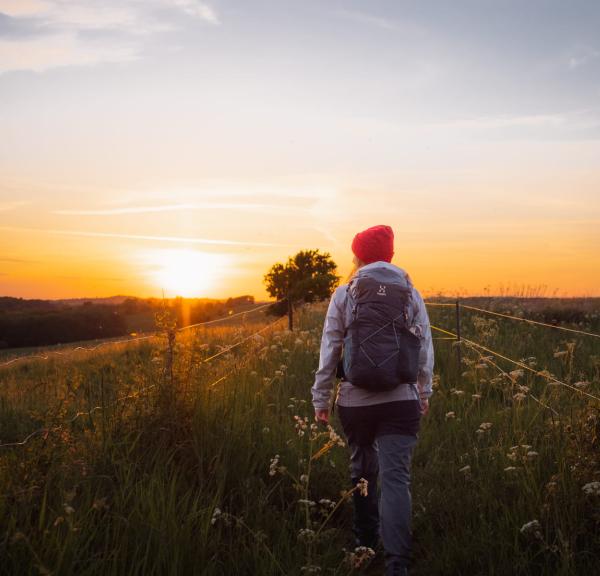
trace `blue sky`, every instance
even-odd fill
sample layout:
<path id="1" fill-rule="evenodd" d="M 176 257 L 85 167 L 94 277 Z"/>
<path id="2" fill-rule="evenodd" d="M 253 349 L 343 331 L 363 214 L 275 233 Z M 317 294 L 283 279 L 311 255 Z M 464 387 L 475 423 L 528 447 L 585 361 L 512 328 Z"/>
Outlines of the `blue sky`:
<path id="1" fill-rule="evenodd" d="M 207 239 L 265 245 L 236 260 L 236 284 L 260 293 L 260 271 L 271 261 L 284 258 L 296 247 L 323 247 L 346 266 L 348 245 L 355 231 L 383 220 L 396 227 L 401 259 L 428 288 L 476 291 L 486 284 L 529 283 L 582 294 L 597 291 L 600 247 L 600 2 L 501 1 L 417 2 L 386 1 L 78 0 L 0 0 L 0 241 L 16 253 L 1 282 L 13 293 L 33 294 L 32 279 L 44 273 L 44 290 L 55 293 L 68 288 L 47 271 L 17 264 L 14 260 L 32 260 L 33 244 L 44 247 L 43 260 L 51 262 L 70 249 L 63 239 L 78 231 L 99 271 L 117 251 L 133 255 L 143 242 L 135 238 L 124 249 L 101 235 L 173 237 L 176 233 Z M 102 273 L 68 291 L 121 289 L 101 283 Z M 121 288 L 152 291 L 123 271 Z M 81 256 L 72 252 L 73 270 Z"/>

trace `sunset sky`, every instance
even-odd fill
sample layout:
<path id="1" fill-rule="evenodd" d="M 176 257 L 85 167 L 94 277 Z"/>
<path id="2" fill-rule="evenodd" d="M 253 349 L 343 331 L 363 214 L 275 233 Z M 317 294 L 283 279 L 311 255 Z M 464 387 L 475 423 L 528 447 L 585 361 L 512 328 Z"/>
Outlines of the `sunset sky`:
<path id="1" fill-rule="evenodd" d="M 196 0 L 0 0 L 0 295 L 49 298 L 117 295 L 226 297 L 249 293 L 265 298 L 262 277 L 271 265 L 305 248 L 329 251 L 345 276 L 351 265 L 350 243 L 355 232 L 377 223 L 392 225 L 396 235 L 395 263 L 407 269 L 424 294 L 497 292 L 503 286 L 545 286 L 561 295 L 600 295 L 600 1 L 484 0 L 458 1 Z"/>

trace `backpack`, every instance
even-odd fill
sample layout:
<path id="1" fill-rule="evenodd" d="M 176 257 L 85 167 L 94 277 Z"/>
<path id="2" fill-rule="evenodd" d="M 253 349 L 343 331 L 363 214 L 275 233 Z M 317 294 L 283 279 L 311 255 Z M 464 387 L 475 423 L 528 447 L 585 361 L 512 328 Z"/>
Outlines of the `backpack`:
<path id="1" fill-rule="evenodd" d="M 343 377 L 355 386 L 376 392 L 391 390 L 403 383 L 411 384 L 417 381 L 420 339 L 408 329 L 408 313 L 413 286 L 408 278 L 400 269 L 380 268 L 360 269 L 348 285 L 347 293 L 351 310 L 351 320 L 345 332 L 342 363 Z"/>

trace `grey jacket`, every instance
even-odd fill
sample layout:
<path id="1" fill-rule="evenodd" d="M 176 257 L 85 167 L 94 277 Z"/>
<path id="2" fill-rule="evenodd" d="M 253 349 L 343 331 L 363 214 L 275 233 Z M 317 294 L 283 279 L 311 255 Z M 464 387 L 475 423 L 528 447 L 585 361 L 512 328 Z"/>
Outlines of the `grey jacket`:
<path id="1" fill-rule="evenodd" d="M 391 391 L 375 392 L 356 387 L 349 382 L 342 380 L 338 389 L 337 403 L 342 406 L 363 406 L 402 400 L 416 400 L 429 397 L 432 393 L 432 381 L 434 357 L 430 325 L 426 307 L 420 294 L 412 285 L 405 271 L 390 263 L 378 261 L 364 266 L 360 270 L 373 269 L 384 269 L 380 271 L 385 275 L 386 269 L 398 272 L 404 277 L 407 286 L 412 288 L 411 305 L 409 311 L 409 329 L 421 339 L 419 362 L 418 382 L 401 385 Z M 351 320 L 351 305 L 347 296 L 347 283 L 338 287 L 331 297 L 324 324 L 321 344 L 319 365 L 312 388 L 313 407 L 318 410 L 323 410 L 331 407 L 337 366 L 342 354 L 344 333 Z"/>

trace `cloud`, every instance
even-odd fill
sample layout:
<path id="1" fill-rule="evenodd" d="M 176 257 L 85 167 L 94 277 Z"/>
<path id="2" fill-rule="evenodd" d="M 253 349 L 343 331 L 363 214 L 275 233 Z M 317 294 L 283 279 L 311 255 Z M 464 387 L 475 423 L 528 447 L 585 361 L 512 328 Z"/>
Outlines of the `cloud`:
<path id="1" fill-rule="evenodd" d="M 230 246 L 257 247 L 294 247 L 296 245 L 279 243 L 228 240 L 193 237 L 177 236 L 167 236 L 145 235 L 112 233 L 72 230 L 64 230 L 18 227 L 0 226 L 0 230 L 45 233 L 78 237 L 101 238 L 107 238 L 165 242 L 172 243 L 215 245 Z"/>
<path id="2" fill-rule="evenodd" d="M 600 58 L 600 51 L 591 47 L 587 46 L 578 46 L 568 58 L 568 65 L 569 69 L 573 70 L 581 67 L 596 59 Z"/>
<path id="3" fill-rule="evenodd" d="M 182 11 L 190 16 L 199 18 L 207 21 L 213 24 L 219 24 L 219 19 L 213 8 L 204 2 L 201 2 L 197 0 L 166 0 L 175 6 L 181 9 Z"/>
<path id="4" fill-rule="evenodd" d="M 0 212 L 2 212 L 11 211 L 19 208 L 20 207 L 30 204 L 30 202 L 26 201 L 10 201 L 6 202 L 0 202 Z"/>
<path id="5" fill-rule="evenodd" d="M 355 10 L 340 9 L 335 12 L 339 17 L 359 23 L 365 24 L 388 30 L 395 30 L 399 29 L 399 24 L 389 18 L 385 18 L 378 16 Z"/>
<path id="6" fill-rule="evenodd" d="M 148 206 L 135 206 L 104 209 L 71 209 L 55 210 L 51 212 L 56 215 L 75 216 L 112 216 L 151 213 L 210 210 L 216 209 L 227 210 L 258 211 L 262 213 L 269 212 L 275 213 L 290 212 L 296 214 L 303 209 L 294 205 L 290 206 L 277 205 L 273 204 L 255 203 L 205 202 L 203 203 L 186 203 L 166 205 Z"/>
<path id="7" fill-rule="evenodd" d="M 32 260 L 13 258 L 0 258 L 0 262 L 7 263 L 25 263 L 29 264 L 34 263 L 38 263 L 38 261 Z"/>
<path id="8" fill-rule="evenodd" d="M 208 4 L 195 0 L 57 0 L 0 0 L 0 73 L 15 70 L 30 70 L 38 72 L 61 66 L 87 66 L 102 63 L 128 62 L 141 58 L 144 48 L 152 36 L 177 29 L 182 25 L 181 18 L 199 20 L 212 25 L 219 24 L 218 15 Z"/>

